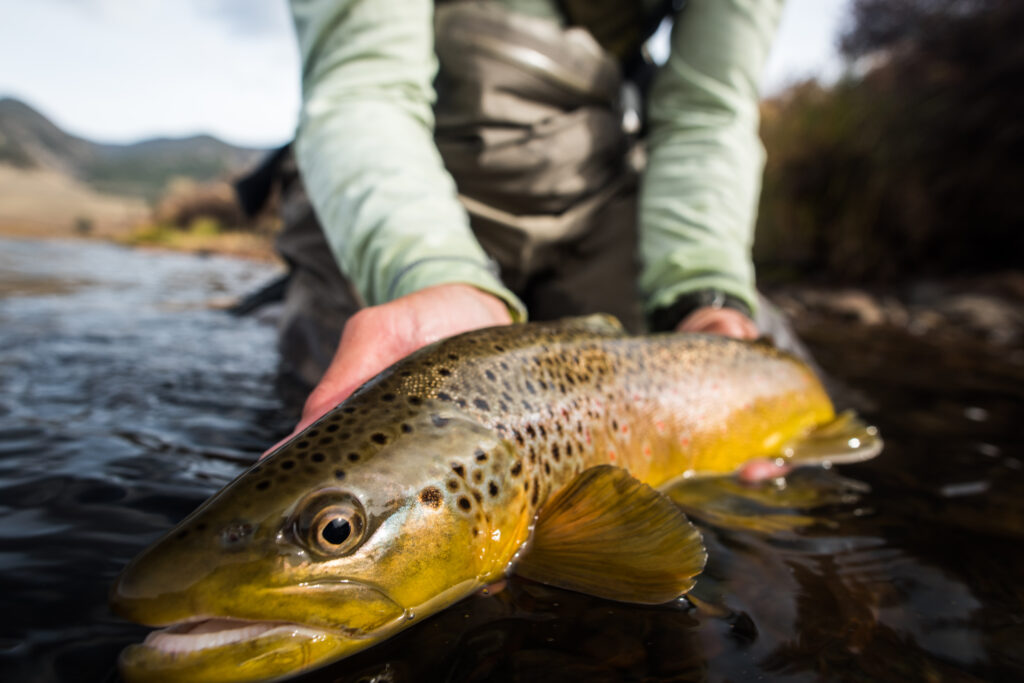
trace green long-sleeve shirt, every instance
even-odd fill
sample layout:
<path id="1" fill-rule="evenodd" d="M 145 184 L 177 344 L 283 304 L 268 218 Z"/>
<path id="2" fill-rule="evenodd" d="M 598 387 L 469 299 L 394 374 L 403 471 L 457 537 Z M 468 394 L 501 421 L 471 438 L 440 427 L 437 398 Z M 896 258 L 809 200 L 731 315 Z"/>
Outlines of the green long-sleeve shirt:
<path id="1" fill-rule="evenodd" d="M 438 65 L 433 51 L 432 0 L 291 0 L 303 66 L 303 105 L 296 145 L 297 157 L 310 196 L 340 266 L 368 304 L 381 303 L 435 284 L 463 282 L 500 296 L 521 319 L 524 306 L 501 283 L 469 228 L 469 221 L 433 141 L 433 79 Z M 784 0 L 691 0 L 675 22 L 668 61 L 658 72 L 649 97 L 649 161 L 642 180 L 639 225 L 642 268 L 640 285 L 649 310 L 669 305 L 681 294 L 714 287 L 756 305 L 750 249 L 764 153 L 758 136 L 757 83 Z M 552 0 L 505 0 L 511 10 L 558 16 Z"/>

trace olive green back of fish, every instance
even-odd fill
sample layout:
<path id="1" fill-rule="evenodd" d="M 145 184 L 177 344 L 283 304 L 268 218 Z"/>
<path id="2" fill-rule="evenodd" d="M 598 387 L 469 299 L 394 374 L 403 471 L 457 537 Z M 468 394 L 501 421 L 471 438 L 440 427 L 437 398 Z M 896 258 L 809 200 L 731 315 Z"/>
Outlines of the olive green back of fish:
<path id="1" fill-rule="evenodd" d="M 355 405 L 432 399 L 466 415 L 508 440 L 520 457 L 495 485 L 521 485 L 535 509 L 548 495 L 588 467 L 606 463 L 623 467 L 640 480 L 657 487 L 679 476 L 727 474 L 754 457 L 784 455 L 785 444 L 834 418 L 833 408 L 819 381 L 803 363 L 769 346 L 704 335 L 627 336 L 613 318 L 595 316 L 562 322 L 488 329 L 449 339 L 405 359 L 364 388 L 341 410 L 352 410 Z"/>

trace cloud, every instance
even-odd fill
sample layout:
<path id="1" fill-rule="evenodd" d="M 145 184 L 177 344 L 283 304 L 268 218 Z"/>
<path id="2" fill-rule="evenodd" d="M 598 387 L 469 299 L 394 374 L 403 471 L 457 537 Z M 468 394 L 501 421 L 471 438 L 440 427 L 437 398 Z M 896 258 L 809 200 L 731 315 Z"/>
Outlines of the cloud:
<path id="1" fill-rule="evenodd" d="M 269 34 L 279 34 L 283 31 L 291 31 L 291 26 L 286 2 L 282 0 L 194 0 L 193 5 L 198 15 L 215 21 L 235 36 L 244 37 L 262 37 Z"/>

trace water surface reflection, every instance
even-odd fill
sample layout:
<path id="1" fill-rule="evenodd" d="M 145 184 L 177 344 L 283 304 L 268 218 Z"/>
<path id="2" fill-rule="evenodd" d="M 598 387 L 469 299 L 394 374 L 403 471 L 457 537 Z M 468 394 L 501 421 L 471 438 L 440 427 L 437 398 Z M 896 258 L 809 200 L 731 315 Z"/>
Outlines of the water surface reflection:
<path id="1" fill-rule="evenodd" d="M 655 607 L 623 606 L 515 579 L 496 597 L 473 597 L 380 646 L 297 681 L 396 681 L 1003 680 L 1024 678 L 1024 543 L 1021 407 L 1024 403 L 1024 366 L 983 344 L 952 346 L 894 330 L 819 326 L 804 330 L 821 363 L 854 391 L 842 392 L 881 427 L 888 444 L 882 457 L 861 465 L 795 474 L 782 486 L 743 487 L 732 482 L 701 484 L 671 492 L 704 529 L 710 560 L 690 601 Z M 258 319 L 233 319 L 208 304 L 250 289 L 273 274 L 269 266 L 224 259 L 129 251 L 102 244 L 0 241 L 0 569 L 0 681 L 116 681 L 113 667 L 118 650 L 146 632 L 111 616 L 105 604 L 108 585 L 126 561 L 228 480 L 288 427 L 272 394 L 273 330 Z"/>

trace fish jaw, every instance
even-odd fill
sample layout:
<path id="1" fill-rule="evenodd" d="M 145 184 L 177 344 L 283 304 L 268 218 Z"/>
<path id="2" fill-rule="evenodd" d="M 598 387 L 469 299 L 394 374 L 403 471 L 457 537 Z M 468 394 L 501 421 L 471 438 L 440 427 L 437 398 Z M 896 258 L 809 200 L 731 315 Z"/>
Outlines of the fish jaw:
<path id="1" fill-rule="evenodd" d="M 120 654 L 119 670 L 126 683 L 146 683 L 150 682 L 241 683 L 248 681 L 272 681 L 354 653 L 380 641 L 397 628 L 387 629 L 373 636 L 357 637 L 293 623 L 214 619 L 186 623 L 151 633 L 144 643 L 129 646 Z"/>
<path id="2" fill-rule="evenodd" d="M 362 582 L 335 578 L 253 591 L 229 582 L 230 576 L 214 573 L 186 593 L 169 593 L 135 598 L 118 589 L 126 583 L 119 580 L 111 599 L 114 611 L 134 621 L 165 628 L 152 632 L 143 643 L 130 646 L 123 651 L 118 665 L 125 681 L 258 681 L 273 680 L 353 654 L 382 640 L 409 624 L 409 613 L 381 589 Z M 200 602 L 216 606 L 216 613 L 193 612 L 192 605 L 197 603 L 195 595 L 218 595 L 222 600 L 205 599 Z M 320 609 L 312 611 L 303 606 L 313 601 L 320 602 Z M 297 593 L 304 595 L 300 605 L 290 598 Z"/>

